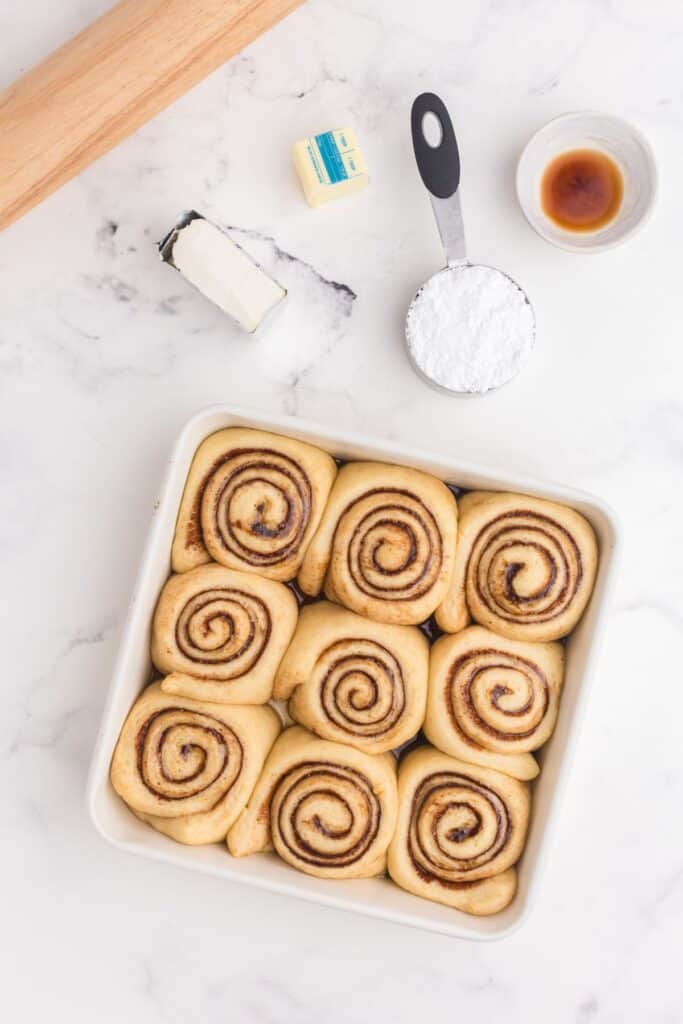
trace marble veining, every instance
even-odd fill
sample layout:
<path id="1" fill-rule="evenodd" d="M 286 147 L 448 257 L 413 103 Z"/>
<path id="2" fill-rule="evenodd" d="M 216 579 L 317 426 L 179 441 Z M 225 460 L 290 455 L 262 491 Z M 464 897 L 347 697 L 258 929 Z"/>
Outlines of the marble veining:
<path id="1" fill-rule="evenodd" d="M 683 1018 L 679 962 L 683 913 L 683 777 L 679 755 L 683 699 L 678 662 L 683 633 L 680 543 L 683 437 L 680 326 L 680 181 L 683 176 L 683 12 L 676 0 L 487 0 L 474 4 L 458 0 L 309 0 L 299 11 L 0 236 L 0 539 L 3 687 L 0 752 L 8 783 L 3 826 L 2 1010 L 11 1020 L 102 1021 L 365 1024 L 371 1015 L 401 1024 L 434 1017 L 562 1024 L 678 1024 Z M 123 855 L 94 834 L 83 803 L 86 772 L 127 607 L 167 452 L 183 422 L 202 406 L 221 400 L 295 415 L 566 482 L 600 494 L 618 510 L 626 536 L 621 575 L 541 898 L 525 928 L 502 943 L 478 946 L 358 918 Z M 407 121 L 412 98 L 427 87 L 442 94 L 451 110 L 462 149 L 464 220 L 471 258 L 507 269 L 531 295 L 539 321 L 537 350 L 517 381 L 488 399 L 462 402 L 432 392 L 414 376 L 403 350 L 403 323 L 410 296 L 443 259 L 428 201 L 414 167 Z M 625 247 L 589 259 L 551 249 L 529 230 L 514 200 L 514 162 L 529 134 L 553 115 L 583 107 L 611 111 L 633 121 L 651 138 L 661 169 L 661 197 L 651 224 Z M 157 257 L 156 244 L 183 210 L 193 207 L 222 224 L 290 291 L 285 310 L 262 340 L 250 341 Z M 288 150 L 296 138 L 349 122 L 365 148 L 373 182 L 366 192 L 313 212 L 303 202 Z M 20 5 L 0 0 L 0 75 L 4 86 L 108 5 L 102 0 Z"/>

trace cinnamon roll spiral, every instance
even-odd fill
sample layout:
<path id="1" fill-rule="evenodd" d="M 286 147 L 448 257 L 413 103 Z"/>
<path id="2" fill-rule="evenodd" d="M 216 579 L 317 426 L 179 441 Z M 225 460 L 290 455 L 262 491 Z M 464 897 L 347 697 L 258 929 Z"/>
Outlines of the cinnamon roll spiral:
<path id="1" fill-rule="evenodd" d="M 537 772 L 536 762 L 528 755 L 547 741 L 555 726 L 563 677 L 564 655 L 562 645 L 555 643 L 527 643 L 504 638 L 475 625 L 453 636 L 442 636 L 431 650 L 429 689 L 424 731 L 430 741 L 441 750 L 456 757 L 494 768 L 519 778 L 532 778 Z"/>
<path id="2" fill-rule="evenodd" d="M 428 618 L 446 595 L 452 576 L 457 527 L 457 507 L 453 495 L 441 481 L 413 469 L 376 463 L 350 463 L 339 472 L 319 528 L 306 554 L 299 575 L 299 584 L 305 593 L 316 596 L 324 586 L 326 597 L 377 621 L 399 624 L 416 624 Z"/>
<path id="3" fill-rule="evenodd" d="M 302 608 L 294 636 L 277 673 L 273 694 L 276 699 L 289 699 L 288 711 L 293 719 L 324 738 L 350 744 L 369 753 L 383 753 L 411 739 L 422 725 L 427 691 L 428 642 L 416 627 L 387 625 L 366 619 L 325 601 Z"/>
<path id="4" fill-rule="evenodd" d="M 271 843 L 282 859 L 303 872 L 320 878 L 358 878 L 375 876 L 385 868 L 387 848 L 396 822 L 397 806 L 395 761 L 390 754 L 371 756 L 347 746 L 319 739 L 298 725 L 284 732 L 273 748 L 249 804 L 228 833 L 228 848 L 234 856 L 247 855 L 267 848 Z"/>
<path id="5" fill-rule="evenodd" d="M 527 785 L 501 773 L 458 761 L 428 747 L 423 747 L 407 755 L 399 768 L 399 819 L 389 852 L 388 867 L 392 879 L 407 891 L 476 914 L 491 914 L 503 909 L 514 896 L 516 881 L 513 868 L 523 849 L 528 823 L 530 800 Z"/>
<path id="6" fill-rule="evenodd" d="M 209 436 L 198 448 L 191 467 L 181 504 L 172 551 L 172 566 L 175 572 L 184 572 L 212 559 L 228 567 L 284 581 L 294 577 L 319 521 L 336 473 L 335 461 L 324 452 L 300 441 L 261 431 L 244 428 L 227 428 Z"/>
<path id="7" fill-rule="evenodd" d="M 163 683 L 165 692 L 225 703 L 262 704 L 270 699 L 276 670 L 295 629 L 297 617 L 297 602 L 291 591 L 281 583 L 211 564 L 173 576 L 164 585 L 155 612 L 152 629 L 152 660 L 161 673 L 171 673 Z"/>
<path id="8" fill-rule="evenodd" d="M 182 843 L 193 845 L 211 843 L 224 839 L 230 826 L 245 805 L 258 778 L 266 756 L 280 729 L 278 715 L 269 707 L 228 707 L 165 694 L 159 683 L 154 683 L 143 692 L 126 719 L 114 753 L 111 768 L 112 786 L 135 813 L 159 831 Z"/>
<path id="9" fill-rule="evenodd" d="M 437 612 L 438 624 L 448 632 L 457 632 L 466 626 L 470 616 L 477 622 L 510 639 L 548 641 L 563 638 L 575 627 L 589 600 L 594 584 L 598 560 L 597 542 L 592 528 L 585 518 L 571 508 L 525 495 L 483 492 L 471 492 L 460 499 L 460 517 L 457 554 L 451 589 Z"/>

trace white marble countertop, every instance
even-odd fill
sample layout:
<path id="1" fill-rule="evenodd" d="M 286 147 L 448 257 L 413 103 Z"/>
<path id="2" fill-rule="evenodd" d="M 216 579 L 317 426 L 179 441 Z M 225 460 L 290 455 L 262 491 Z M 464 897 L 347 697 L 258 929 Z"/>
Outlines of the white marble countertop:
<path id="1" fill-rule="evenodd" d="M 2 845 L 4 1009 L 7 1020 L 106 1021 L 356 1022 L 440 1019 L 671 1024 L 683 1019 L 679 963 L 683 914 L 681 608 L 679 533 L 683 447 L 681 263 L 683 152 L 683 13 L 677 0 L 505 0 L 469 4 L 462 0 L 310 0 L 303 8 L 0 237 L 0 545 L 4 663 L 0 748 L 8 781 Z M 541 898 L 524 929 L 499 944 L 474 945 L 354 917 L 129 857 L 102 842 L 86 817 L 84 787 L 90 753 L 164 461 L 181 423 L 198 408 L 223 400 L 289 413 L 563 481 L 599 493 L 619 511 L 625 530 L 624 559 L 601 662 Z M 538 350 L 517 381 L 491 398 L 463 403 L 434 393 L 414 376 L 402 351 L 402 321 L 411 292 L 441 261 L 429 202 L 415 171 L 407 125 L 411 100 L 427 87 L 444 96 L 457 126 L 463 159 L 463 200 L 471 255 L 510 271 L 531 293 L 538 316 Z M 587 259 L 554 250 L 531 233 L 515 202 L 514 160 L 530 133 L 553 115 L 578 107 L 611 110 L 643 128 L 655 148 L 662 175 L 659 208 L 643 233 L 618 250 Z M 189 205 L 230 226 L 291 288 L 287 311 L 266 340 L 252 344 L 157 258 L 153 243 Z M 288 150 L 294 138 L 345 123 L 356 127 L 375 180 L 368 191 L 316 212 L 300 196 Z M 57 4 L 0 0 L 0 76 L 6 84 L 108 5 L 104 0 L 64 0 Z"/>

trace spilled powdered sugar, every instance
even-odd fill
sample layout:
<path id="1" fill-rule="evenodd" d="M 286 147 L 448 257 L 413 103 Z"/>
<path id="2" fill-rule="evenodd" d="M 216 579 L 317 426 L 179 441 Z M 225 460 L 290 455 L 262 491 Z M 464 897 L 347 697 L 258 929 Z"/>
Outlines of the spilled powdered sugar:
<path id="1" fill-rule="evenodd" d="M 533 310 L 524 293 L 514 281 L 494 268 L 475 265 L 445 269 L 428 280 L 411 305 L 406 323 L 406 334 L 409 352 L 418 369 L 435 383 L 457 392 L 480 393 L 499 387 L 514 377 L 529 354 L 534 344 L 535 322 Z"/>

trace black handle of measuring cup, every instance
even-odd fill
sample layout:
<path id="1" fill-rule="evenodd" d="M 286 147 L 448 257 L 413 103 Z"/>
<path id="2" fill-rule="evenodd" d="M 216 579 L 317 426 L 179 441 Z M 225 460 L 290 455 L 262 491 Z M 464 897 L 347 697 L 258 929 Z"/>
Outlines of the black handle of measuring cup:
<path id="1" fill-rule="evenodd" d="M 449 198 L 457 191 L 460 179 L 460 161 L 457 143 L 452 123 L 446 106 L 438 96 L 429 92 L 419 95 L 414 101 L 411 112 L 411 128 L 414 151 L 418 169 L 424 184 L 430 193 L 439 198 Z M 431 146 L 424 135 L 424 116 L 429 113 L 434 114 L 441 125 L 441 139 L 438 147 Z"/>

